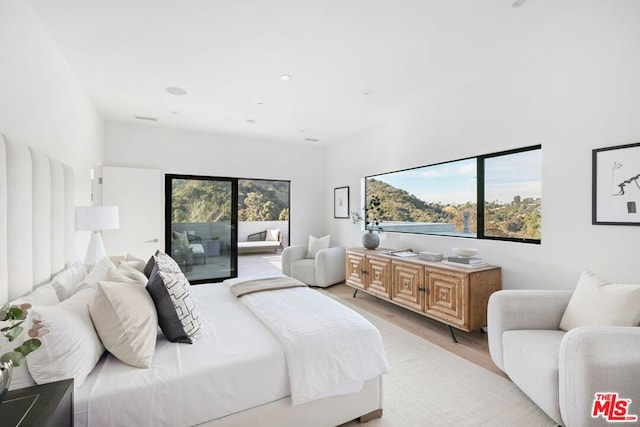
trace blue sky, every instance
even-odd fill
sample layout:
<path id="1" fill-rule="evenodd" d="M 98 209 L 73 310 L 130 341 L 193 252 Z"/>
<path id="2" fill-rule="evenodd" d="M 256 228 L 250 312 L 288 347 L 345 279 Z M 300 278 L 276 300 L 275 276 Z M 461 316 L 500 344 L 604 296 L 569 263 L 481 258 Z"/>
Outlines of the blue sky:
<path id="1" fill-rule="evenodd" d="M 468 201 L 476 201 L 476 158 L 463 160 L 375 176 L 374 178 L 406 191 L 427 202 L 454 203 L 462 203 Z M 489 201 L 511 202 L 516 194 L 522 197 L 541 197 L 541 150 L 534 150 L 514 154 L 485 159 L 485 199 Z"/>

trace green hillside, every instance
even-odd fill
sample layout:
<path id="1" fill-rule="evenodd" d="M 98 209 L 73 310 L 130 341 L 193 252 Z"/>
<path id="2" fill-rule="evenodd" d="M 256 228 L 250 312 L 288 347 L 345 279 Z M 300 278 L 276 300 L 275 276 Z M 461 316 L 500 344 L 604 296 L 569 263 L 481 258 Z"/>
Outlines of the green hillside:
<path id="1" fill-rule="evenodd" d="M 406 191 L 369 177 L 367 181 L 367 198 L 377 196 L 381 202 L 381 206 L 385 214 L 381 221 L 454 223 L 456 231 L 462 232 L 464 227 L 464 213 L 469 212 L 470 231 L 477 232 L 477 204 L 469 202 L 457 204 L 429 203 L 422 200 Z M 527 198 L 523 199 L 519 196 L 515 196 L 513 201 L 509 203 L 487 202 L 485 213 L 485 235 L 495 237 L 525 238 L 540 239 L 541 233 L 541 200 Z"/>
<path id="2" fill-rule="evenodd" d="M 220 182 L 203 180 L 175 179 L 173 183 L 172 196 L 172 223 L 187 223 L 229 221 L 231 217 L 231 184 L 227 182 Z M 255 180 L 239 180 L 238 189 L 238 221 L 258 221 L 289 220 L 289 183 L 281 181 Z"/>

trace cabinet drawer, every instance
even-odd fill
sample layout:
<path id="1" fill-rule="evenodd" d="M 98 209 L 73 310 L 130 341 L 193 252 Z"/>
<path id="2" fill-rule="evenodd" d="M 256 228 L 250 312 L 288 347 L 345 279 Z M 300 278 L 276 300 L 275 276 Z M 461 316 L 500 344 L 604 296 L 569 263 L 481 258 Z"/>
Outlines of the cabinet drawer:
<path id="1" fill-rule="evenodd" d="M 463 326 L 467 324 L 468 311 L 467 304 L 468 275 L 435 270 L 431 270 L 426 273 L 427 286 L 428 292 L 426 313 L 436 318 L 439 318 L 453 325 Z"/>

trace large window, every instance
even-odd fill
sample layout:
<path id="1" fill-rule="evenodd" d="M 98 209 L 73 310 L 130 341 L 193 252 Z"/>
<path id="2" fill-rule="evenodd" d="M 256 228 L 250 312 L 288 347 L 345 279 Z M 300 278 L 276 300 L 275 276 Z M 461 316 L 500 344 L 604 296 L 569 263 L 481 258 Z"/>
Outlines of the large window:
<path id="1" fill-rule="evenodd" d="M 386 232 L 445 235 L 463 237 L 520 241 L 539 244 L 541 240 L 541 145 L 519 149 L 371 176 L 365 178 L 365 195 L 367 203 L 374 197 L 379 197 L 383 213 L 381 227 Z"/>

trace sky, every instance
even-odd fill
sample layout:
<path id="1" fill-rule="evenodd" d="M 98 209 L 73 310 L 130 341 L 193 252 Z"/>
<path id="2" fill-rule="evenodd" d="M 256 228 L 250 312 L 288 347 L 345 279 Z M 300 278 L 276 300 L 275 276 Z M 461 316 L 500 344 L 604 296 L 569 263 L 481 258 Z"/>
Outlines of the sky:
<path id="1" fill-rule="evenodd" d="M 371 177 L 398 188 L 403 189 L 424 201 L 456 204 L 471 201 L 476 202 L 476 158 L 467 159 L 374 176 Z M 511 202 L 515 196 L 539 198 L 541 194 L 541 150 L 534 150 L 485 159 L 485 200 L 506 203 Z"/>

